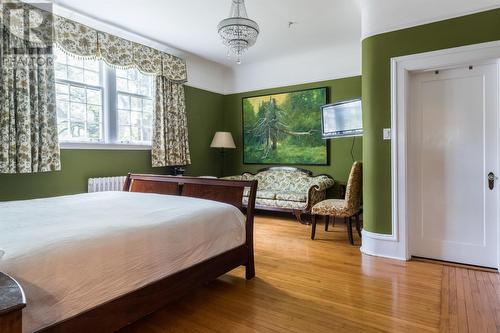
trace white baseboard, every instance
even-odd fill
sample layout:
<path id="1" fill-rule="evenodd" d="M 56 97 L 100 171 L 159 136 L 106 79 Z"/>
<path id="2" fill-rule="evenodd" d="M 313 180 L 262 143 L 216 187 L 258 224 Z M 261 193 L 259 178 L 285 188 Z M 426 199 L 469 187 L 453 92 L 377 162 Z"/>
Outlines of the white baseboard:
<path id="1" fill-rule="evenodd" d="M 373 233 L 362 229 L 362 241 L 361 252 L 368 255 L 381 257 L 404 261 L 408 260 L 405 255 L 406 251 L 395 235 L 388 235 Z"/>

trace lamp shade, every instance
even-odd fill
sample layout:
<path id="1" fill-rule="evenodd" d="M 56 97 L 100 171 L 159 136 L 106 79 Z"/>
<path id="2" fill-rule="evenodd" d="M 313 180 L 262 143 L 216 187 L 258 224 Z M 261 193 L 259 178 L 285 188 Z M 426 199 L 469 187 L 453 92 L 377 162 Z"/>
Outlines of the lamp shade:
<path id="1" fill-rule="evenodd" d="M 229 132 L 216 132 L 216 133 L 210 146 L 212 148 L 223 148 L 234 149 L 237 147 L 236 146 L 231 133 Z"/>

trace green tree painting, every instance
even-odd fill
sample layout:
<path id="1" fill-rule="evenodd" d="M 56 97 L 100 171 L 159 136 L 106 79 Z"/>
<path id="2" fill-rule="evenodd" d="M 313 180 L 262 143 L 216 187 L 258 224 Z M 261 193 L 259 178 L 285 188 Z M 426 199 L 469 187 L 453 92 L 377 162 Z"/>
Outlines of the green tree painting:
<path id="1" fill-rule="evenodd" d="M 253 97 L 243 99 L 244 160 L 248 164 L 287 164 L 320 165 L 327 164 L 327 148 L 326 141 L 322 139 L 321 130 L 321 120 L 320 107 L 326 104 L 327 88 L 319 88 L 310 90 L 265 96 Z"/>

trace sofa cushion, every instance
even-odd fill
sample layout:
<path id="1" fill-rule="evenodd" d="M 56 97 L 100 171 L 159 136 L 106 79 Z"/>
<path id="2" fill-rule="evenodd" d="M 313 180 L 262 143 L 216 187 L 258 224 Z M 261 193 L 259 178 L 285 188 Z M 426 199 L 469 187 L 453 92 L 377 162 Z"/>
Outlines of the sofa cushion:
<path id="1" fill-rule="evenodd" d="M 276 199 L 279 200 L 289 201 L 298 202 L 306 202 L 307 200 L 307 191 L 306 193 L 300 192 L 279 192 L 281 193 L 276 193 Z"/>
<path id="2" fill-rule="evenodd" d="M 256 197 L 260 199 L 268 199 L 272 200 L 276 199 L 276 193 L 272 191 L 258 190 L 256 194 Z"/>
<path id="3" fill-rule="evenodd" d="M 256 194 L 256 198 L 266 199 L 270 199 L 273 200 L 276 198 L 276 194 L 274 191 L 258 190 Z M 248 197 L 250 192 L 250 188 L 245 188 L 244 193 L 244 197 Z"/>
<path id="4" fill-rule="evenodd" d="M 256 199 L 256 206 L 260 207 L 281 208 L 297 210 L 303 210 L 307 208 L 307 204 L 304 202 L 298 202 L 288 201 L 278 200 L 260 199 Z M 248 197 L 244 197 L 243 200 L 243 205 L 247 205 L 248 203 Z"/>

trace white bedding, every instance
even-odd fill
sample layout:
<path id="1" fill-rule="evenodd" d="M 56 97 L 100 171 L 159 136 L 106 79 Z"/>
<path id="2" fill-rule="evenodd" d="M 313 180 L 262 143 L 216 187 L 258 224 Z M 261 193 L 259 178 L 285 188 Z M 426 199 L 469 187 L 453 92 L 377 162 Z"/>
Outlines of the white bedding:
<path id="1" fill-rule="evenodd" d="M 216 202 L 191 198 L 151 194 L 120 192 L 102 192 L 54 198 L 0 203 L 0 270 L 16 278 L 25 290 L 28 305 L 24 312 L 24 332 L 31 332 L 67 318 L 155 281 L 241 245 L 245 242 L 245 218 L 239 210 L 232 206 Z"/>

